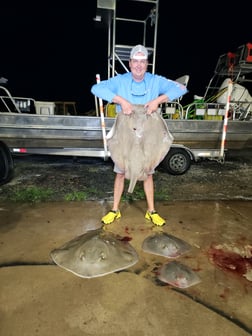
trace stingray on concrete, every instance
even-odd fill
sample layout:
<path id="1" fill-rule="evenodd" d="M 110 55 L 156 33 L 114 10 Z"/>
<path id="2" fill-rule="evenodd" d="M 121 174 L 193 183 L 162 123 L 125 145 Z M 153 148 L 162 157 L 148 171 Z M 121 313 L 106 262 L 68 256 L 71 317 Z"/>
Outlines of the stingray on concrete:
<path id="1" fill-rule="evenodd" d="M 187 252 L 191 249 L 191 247 L 188 243 L 181 239 L 167 233 L 163 232 L 157 232 L 147 237 L 146 237 L 142 244 L 142 248 L 145 252 L 170 258 L 176 258 L 183 254 Z"/>
<path id="2" fill-rule="evenodd" d="M 164 158 L 168 152 L 173 141 L 173 137 L 169 131 L 167 125 L 159 112 L 153 112 L 152 114 L 148 115 L 143 105 L 133 105 L 133 112 L 129 115 L 122 113 L 118 113 L 114 124 L 107 136 L 107 142 L 111 157 L 114 162 L 121 170 L 125 172 L 125 178 L 130 180 L 128 190 L 129 194 L 133 192 L 137 181 L 145 180 L 148 174 L 156 168 Z"/>
<path id="3" fill-rule="evenodd" d="M 182 288 L 186 288 L 192 286 L 202 281 L 199 277 L 192 269 L 185 265 L 174 260 L 161 266 L 158 271 L 158 279 L 175 287 Z"/>
<path id="4" fill-rule="evenodd" d="M 51 253 L 51 257 L 57 265 L 73 273 L 78 276 L 85 278 L 91 278 L 103 276 L 115 272 L 131 267 L 138 261 L 138 255 L 134 248 L 129 243 L 129 242 L 121 237 L 103 229 L 99 229 L 95 230 L 92 230 L 68 242 L 61 247 L 53 250 Z"/>

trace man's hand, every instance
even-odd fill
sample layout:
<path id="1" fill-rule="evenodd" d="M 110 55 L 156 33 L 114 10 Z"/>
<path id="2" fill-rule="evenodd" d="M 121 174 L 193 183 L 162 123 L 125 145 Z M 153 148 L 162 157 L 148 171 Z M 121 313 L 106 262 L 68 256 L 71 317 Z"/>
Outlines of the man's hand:
<path id="1" fill-rule="evenodd" d="M 161 95 L 155 99 L 152 100 L 145 104 L 146 114 L 150 114 L 157 111 L 160 104 L 164 103 L 169 101 L 169 99 L 165 94 Z"/>
<path id="2" fill-rule="evenodd" d="M 123 113 L 127 115 L 131 114 L 133 112 L 133 108 L 132 104 L 125 99 L 119 96 L 116 96 L 113 98 L 113 102 L 119 104 L 121 107 Z"/>
<path id="3" fill-rule="evenodd" d="M 120 103 L 122 110 L 122 112 L 127 115 L 131 114 L 133 112 L 133 108 L 132 104 L 127 101 L 128 100 L 123 99 L 121 102 L 121 105 Z"/>
<path id="4" fill-rule="evenodd" d="M 153 101 L 150 101 L 144 105 L 144 106 L 146 110 L 146 114 L 150 115 L 152 113 L 157 111 L 159 106 L 158 102 L 155 100 L 151 100 Z"/>

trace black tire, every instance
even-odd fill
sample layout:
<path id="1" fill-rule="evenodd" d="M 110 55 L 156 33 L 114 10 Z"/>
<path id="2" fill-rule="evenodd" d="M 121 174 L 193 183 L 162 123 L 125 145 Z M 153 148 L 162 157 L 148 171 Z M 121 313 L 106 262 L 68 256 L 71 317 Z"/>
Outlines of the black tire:
<path id="1" fill-rule="evenodd" d="M 188 171 L 191 165 L 192 160 L 190 155 L 187 151 L 187 150 L 179 148 L 171 148 L 166 156 L 163 160 L 162 162 L 162 166 L 166 171 L 172 175 L 181 175 Z"/>
<path id="2" fill-rule="evenodd" d="M 0 185 L 6 184 L 8 182 L 12 179 L 14 171 L 14 164 L 13 159 L 11 153 L 9 149 L 4 143 L 0 142 Z"/>

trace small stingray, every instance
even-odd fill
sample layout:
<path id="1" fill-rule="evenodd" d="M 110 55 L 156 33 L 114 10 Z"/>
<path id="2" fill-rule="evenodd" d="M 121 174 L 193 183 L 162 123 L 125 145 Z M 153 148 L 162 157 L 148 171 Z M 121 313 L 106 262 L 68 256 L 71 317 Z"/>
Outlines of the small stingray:
<path id="1" fill-rule="evenodd" d="M 138 260 L 138 256 L 134 248 L 127 241 L 123 241 L 123 238 L 110 232 L 105 231 L 102 229 L 98 229 L 89 231 L 83 235 L 79 236 L 65 244 L 61 247 L 56 249 L 51 252 L 51 256 L 54 262 L 59 266 L 73 273 L 78 276 L 85 278 L 90 278 L 102 276 L 125 269 L 135 264 Z"/>
<path id="2" fill-rule="evenodd" d="M 142 249 L 146 252 L 157 255 L 164 256 L 170 258 L 176 258 L 181 255 L 185 253 L 191 249 L 190 245 L 184 241 L 176 237 L 171 235 L 164 232 L 158 232 L 146 238 L 145 239 L 142 244 Z"/>
<path id="3" fill-rule="evenodd" d="M 160 267 L 159 271 L 158 272 L 158 279 L 173 286 L 180 288 L 186 288 L 194 285 L 199 283 L 201 280 L 195 272 L 193 271 L 188 267 L 176 261 L 172 261 L 168 263 L 167 263 Z"/>

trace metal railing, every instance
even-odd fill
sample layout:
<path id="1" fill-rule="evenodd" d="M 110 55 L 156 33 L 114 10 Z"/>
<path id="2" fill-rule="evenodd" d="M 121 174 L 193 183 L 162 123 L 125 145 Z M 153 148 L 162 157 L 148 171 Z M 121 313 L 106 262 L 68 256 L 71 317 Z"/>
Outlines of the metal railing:
<path id="1" fill-rule="evenodd" d="M 5 87 L 1 86 L 0 87 L 0 92 L 2 92 L 2 94 L 0 94 L 0 112 L 21 113 L 31 113 L 32 107 L 34 106 L 35 102 L 36 101 L 32 98 L 20 97 L 13 97 L 10 93 Z"/>

